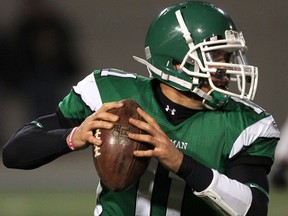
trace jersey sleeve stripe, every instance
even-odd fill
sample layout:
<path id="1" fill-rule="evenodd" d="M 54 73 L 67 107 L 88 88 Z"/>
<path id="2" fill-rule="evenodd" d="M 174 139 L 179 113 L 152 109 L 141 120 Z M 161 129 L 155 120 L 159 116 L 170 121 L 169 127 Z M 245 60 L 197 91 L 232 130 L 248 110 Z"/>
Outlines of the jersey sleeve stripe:
<path id="1" fill-rule="evenodd" d="M 230 153 L 229 158 L 231 158 L 239 152 L 240 152 L 243 147 L 246 146 L 246 147 L 251 145 L 258 137 L 271 138 L 279 138 L 280 136 L 280 132 L 276 126 L 275 127 L 275 122 L 272 116 L 267 116 L 269 117 L 264 118 L 243 130 L 239 137 L 236 140 L 233 145 L 232 149 Z"/>

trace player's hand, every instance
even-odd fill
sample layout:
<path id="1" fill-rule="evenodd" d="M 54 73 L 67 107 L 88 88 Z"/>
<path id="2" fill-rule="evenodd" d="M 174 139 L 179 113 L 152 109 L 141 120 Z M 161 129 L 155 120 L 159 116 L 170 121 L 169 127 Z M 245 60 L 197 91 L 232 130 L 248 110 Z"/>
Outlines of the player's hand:
<path id="1" fill-rule="evenodd" d="M 167 136 L 162 130 L 159 125 L 154 118 L 153 118 L 148 114 L 138 107 L 137 111 L 143 118 L 146 122 L 130 118 L 129 121 L 131 124 L 147 132 L 147 134 L 136 134 L 130 133 L 128 134 L 129 138 L 137 141 L 149 143 L 149 144 L 153 145 L 154 149 L 144 151 L 140 150 L 134 152 L 134 155 L 138 157 L 156 157 L 160 162 L 164 166 L 171 171 L 175 173 L 179 170 L 183 158 L 183 154 L 177 149 Z"/>
<path id="2" fill-rule="evenodd" d="M 72 140 L 74 146 L 76 150 L 84 148 L 92 144 L 93 145 L 100 145 L 102 144 L 102 140 L 94 136 L 94 132 L 95 130 L 100 128 L 105 129 L 109 129 L 113 128 L 114 124 L 113 123 L 119 120 L 119 116 L 107 112 L 108 110 L 116 108 L 119 108 L 123 106 L 123 103 L 119 102 L 111 102 L 107 103 L 104 103 L 99 110 L 98 110 L 86 118 L 77 129 L 73 135 Z M 69 143 L 69 139 L 70 135 L 68 135 L 66 139 L 67 144 Z"/>

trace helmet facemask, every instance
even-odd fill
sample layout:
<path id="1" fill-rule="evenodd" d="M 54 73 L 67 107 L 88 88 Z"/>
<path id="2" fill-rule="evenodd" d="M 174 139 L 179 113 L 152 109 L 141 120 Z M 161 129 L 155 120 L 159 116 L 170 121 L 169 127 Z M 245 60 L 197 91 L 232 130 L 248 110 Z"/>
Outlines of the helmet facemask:
<path id="1" fill-rule="evenodd" d="M 218 36 L 214 36 L 198 44 L 188 51 L 179 68 L 182 70 L 194 79 L 207 79 L 212 89 L 213 90 L 223 94 L 249 100 L 253 100 L 256 92 L 258 80 L 258 68 L 253 66 L 248 65 L 245 53 L 247 49 L 244 38 L 242 34 L 228 29 L 225 33 L 225 38 L 220 40 Z M 224 73 L 229 79 L 229 89 L 222 88 L 216 85 L 212 80 L 212 76 L 213 74 L 217 76 L 224 76 Z M 185 65 L 192 63 L 197 70 L 190 71 Z M 223 56 L 225 61 L 219 61 L 219 56 Z M 197 53 L 198 49 L 201 57 L 199 58 Z"/>

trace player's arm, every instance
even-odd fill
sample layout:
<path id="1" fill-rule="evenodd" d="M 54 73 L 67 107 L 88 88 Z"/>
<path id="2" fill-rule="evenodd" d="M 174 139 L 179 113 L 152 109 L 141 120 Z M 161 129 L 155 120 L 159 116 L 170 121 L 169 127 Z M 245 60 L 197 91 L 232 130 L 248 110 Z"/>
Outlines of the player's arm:
<path id="1" fill-rule="evenodd" d="M 93 131 L 98 128 L 103 128 L 108 129 L 113 127 L 113 122 L 118 120 L 118 116 L 113 115 L 107 112 L 110 109 L 122 107 L 124 104 L 116 102 L 104 103 L 97 112 L 93 113 L 85 119 L 65 119 L 59 109 L 56 114 L 52 114 L 47 116 L 41 117 L 25 126 L 16 132 L 6 144 L 3 149 L 3 162 L 5 166 L 9 168 L 28 169 L 33 169 L 48 163 L 61 156 L 72 151 L 69 147 L 70 137 L 76 150 L 84 148 L 92 144 L 98 145 L 102 142 L 93 135 Z M 72 138 L 71 131 L 76 125 L 78 127 Z"/>
<path id="2" fill-rule="evenodd" d="M 271 162 L 269 158 L 261 157 L 251 157 L 245 161 L 241 156 L 233 162 L 225 174 L 221 174 L 216 171 L 204 166 L 198 162 L 187 156 L 184 156 L 181 166 L 177 174 L 185 180 L 190 188 L 193 190 L 196 195 L 204 199 L 225 215 L 267 215 L 268 203 L 268 194 L 269 188 L 267 180 L 267 165 Z M 253 163 L 248 162 L 253 160 Z"/>
<path id="3" fill-rule="evenodd" d="M 3 148 L 3 162 L 5 166 L 9 168 L 30 169 L 36 168 L 43 165 L 48 163 L 53 160 L 71 151 L 66 143 L 66 138 L 72 129 L 68 128 L 62 128 L 60 124 L 58 116 L 55 113 L 50 115 L 44 116 L 37 119 L 26 125 L 15 133 L 5 145 Z"/>
<path id="4" fill-rule="evenodd" d="M 271 158 L 258 156 L 258 157 L 246 155 L 242 155 L 230 164 L 230 167 L 226 170 L 226 174 L 229 178 L 234 179 L 244 184 L 249 187 L 252 193 L 252 202 L 247 215 L 267 215 L 268 210 L 269 194 L 269 184 L 267 176 L 269 172 L 273 162 L 272 162 Z"/>

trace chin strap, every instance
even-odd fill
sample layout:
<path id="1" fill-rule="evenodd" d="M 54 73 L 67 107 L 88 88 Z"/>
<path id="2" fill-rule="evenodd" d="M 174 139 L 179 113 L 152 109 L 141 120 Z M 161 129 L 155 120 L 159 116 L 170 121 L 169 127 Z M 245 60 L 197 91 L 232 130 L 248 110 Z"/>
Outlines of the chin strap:
<path id="1" fill-rule="evenodd" d="M 200 89 L 196 87 L 192 92 L 196 94 L 200 97 L 203 98 L 202 104 L 208 109 L 213 110 L 215 110 L 219 108 L 224 106 L 228 101 L 230 97 L 227 95 L 217 92 L 213 90 L 211 90 L 207 93 L 206 93 Z"/>
<path id="2" fill-rule="evenodd" d="M 135 60 L 142 64 L 146 65 L 150 74 L 150 76 L 152 76 L 150 71 L 151 71 L 157 75 L 161 77 L 161 79 L 175 83 L 189 90 L 193 89 L 192 88 L 192 83 L 190 82 L 188 82 L 170 74 L 166 73 L 165 73 L 157 68 L 147 61 L 141 58 L 134 56 L 133 55 L 134 60 Z"/>
<path id="3" fill-rule="evenodd" d="M 211 90 L 205 95 L 209 96 L 209 99 L 207 99 L 203 97 L 201 98 L 204 98 L 202 102 L 203 105 L 207 108 L 211 110 L 215 110 L 222 107 L 227 103 L 230 98 L 228 95 L 219 92 L 213 91 L 215 90 Z"/>
<path id="4" fill-rule="evenodd" d="M 202 100 L 212 101 L 213 99 L 211 95 L 209 94 L 210 92 L 208 94 L 203 91 L 197 87 L 196 86 L 192 92 L 198 95 L 200 97 L 204 99 Z"/>

